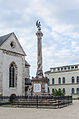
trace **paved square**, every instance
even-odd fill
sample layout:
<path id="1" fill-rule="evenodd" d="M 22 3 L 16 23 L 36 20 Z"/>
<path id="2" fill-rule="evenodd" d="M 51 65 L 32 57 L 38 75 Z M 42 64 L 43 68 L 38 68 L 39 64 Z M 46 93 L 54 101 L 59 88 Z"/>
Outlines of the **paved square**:
<path id="1" fill-rule="evenodd" d="M 79 101 L 74 101 L 73 104 L 67 107 L 59 109 L 42 109 L 28 108 L 12 108 L 4 107 L 0 107 L 0 119 L 79 119 Z"/>

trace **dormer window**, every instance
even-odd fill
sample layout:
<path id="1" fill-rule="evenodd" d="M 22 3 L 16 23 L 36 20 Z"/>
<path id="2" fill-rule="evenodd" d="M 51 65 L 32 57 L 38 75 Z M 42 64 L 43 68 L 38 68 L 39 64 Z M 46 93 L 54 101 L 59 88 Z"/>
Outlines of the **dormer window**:
<path id="1" fill-rule="evenodd" d="M 15 42 L 12 41 L 10 44 L 11 47 L 14 48 L 15 48 Z"/>

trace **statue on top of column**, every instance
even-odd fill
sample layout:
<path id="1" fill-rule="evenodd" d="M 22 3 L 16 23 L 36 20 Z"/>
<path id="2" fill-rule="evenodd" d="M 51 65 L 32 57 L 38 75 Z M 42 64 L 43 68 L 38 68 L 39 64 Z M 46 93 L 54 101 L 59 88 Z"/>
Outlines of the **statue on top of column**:
<path id="1" fill-rule="evenodd" d="M 36 27 L 37 25 L 38 30 L 41 30 L 41 26 L 40 28 L 41 25 L 39 21 L 37 19 L 36 23 Z"/>

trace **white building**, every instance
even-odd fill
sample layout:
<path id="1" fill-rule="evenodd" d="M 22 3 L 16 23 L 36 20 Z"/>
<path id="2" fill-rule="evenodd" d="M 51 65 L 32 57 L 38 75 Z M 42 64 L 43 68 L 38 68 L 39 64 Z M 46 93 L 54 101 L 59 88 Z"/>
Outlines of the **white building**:
<path id="1" fill-rule="evenodd" d="M 62 91 L 66 94 L 64 95 L 72 95 L 72 94 L 76 96 L 78 96 L 79 92 L 79 65 L 70 65 L 66 66 L 58 67 L 50 68 L 50 71 L 45 72 L 45 76 L 49 79 L 49 89 L 51 94 L 55 88 L 56 89 L 58 90 L 59 89 L 64 90 Z"/>
<path id="2" fill-rule="evenodd" d="M 25 78 L 29 77 L 29 68 L 28 64 L 25 63 L 25 57 L 26 55 L 17 38 L 15 34 L 13 33 L 11 33 L 0 37 L 0 95 L 5 96 L 11 96 L 12 94 L 19 95 L 17 96 L 21 95 L 25 95 Z"/>

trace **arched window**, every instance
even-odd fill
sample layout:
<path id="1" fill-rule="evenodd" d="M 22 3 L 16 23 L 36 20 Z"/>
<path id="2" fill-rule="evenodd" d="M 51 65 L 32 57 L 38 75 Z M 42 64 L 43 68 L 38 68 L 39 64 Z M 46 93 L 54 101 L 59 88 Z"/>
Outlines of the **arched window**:
<path id="1" fill-rule="evenodd" d="M 76 91 L 77 94 L 79 94 L 79 88 L 77 88 Z"/>
<path id="2" fill-rule="evenodd" d="M 73 76 L 72 78 L 72 83 L 76 82 L 75 81 L 75 78 Z"/>
<path id="3" fill-rule="evenodd" d="M 58 84 L 61 84 L 61 78 L 59 76 L 58 80 Z"/>
<path id="4" fill-rule="evenodd" d="M 54 93 L 54 89 L 52 89 L 52 93 Z"/>
<path id="5" fill-rule="evenodd" d="M 17 85 L 17 68 L 14 62 L 12 62 L 9 68 L 9 87 L 16 87 Z"/>
<path id="6" fill-rule="evenodd" d="M 48 85 L 50 85 L 50 80 L 48 80 Z"/>
<path id="7" fill-rule="evenodd" d="M 63 84 L 65 84 L 65 77 L 63 77 Z"/>
<path id="8" fill-rule="evenodd" d="M 79 83 L 79 76 L 77 76 L 77 83 Z"/>
<path id="9" fill-rule="evenodd" d="M 65 95 L 65 88 L 63 88 L 63 92 Z"/>
<path id="10" fill-rule="evenodd" d="M 74 94 L 75 90 L 74 92 L 74 88 L 72 88 L 72 94 Z"/>
<path id="11" fill-rule="evenodd" d="M 52 84 L 54 84 L 54 78 L 52 78 Z"/>

